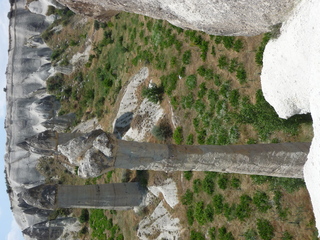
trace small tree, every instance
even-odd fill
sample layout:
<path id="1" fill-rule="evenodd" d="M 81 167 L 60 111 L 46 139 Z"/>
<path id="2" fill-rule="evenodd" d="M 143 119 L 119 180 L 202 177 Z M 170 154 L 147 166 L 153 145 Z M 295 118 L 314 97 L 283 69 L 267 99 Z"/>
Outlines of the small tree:
<path id="1" fill-rule="evenodd" d="M 158 86 L 154 85 L 148 88 L 147 87 L 143 88 L 142 92 L 142 96 L 145 98 L 146 98 L 151 102 L 156 103 L 161 102 L 164 91 L 163 87 L 162 86 Z"/>

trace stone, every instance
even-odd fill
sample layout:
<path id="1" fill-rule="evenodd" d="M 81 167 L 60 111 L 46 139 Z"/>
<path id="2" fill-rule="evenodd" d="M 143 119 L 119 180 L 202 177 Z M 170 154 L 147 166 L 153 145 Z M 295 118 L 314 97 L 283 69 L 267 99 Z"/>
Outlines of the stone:
<path id="1" fill-rule="evenodd" d="M 267 32 L 275 25 L 284 21 L 298 2 L 298 0 L 243 0 L 239 1 L 233 0 L 215 0 L 211 1 L 205 0 L 180 0 L 176 1 L 168 0 L 142 0 L 138 1 L 118 0 L 57 0 L 62 4 L 67 6 L 74 11 L 81 14 L 92 17 L 101 21 L 107 21 L 112 16 L 121 11 L 130 12 L 148 16 L 154 18 L 167 20 L 172 24 L 185 29 L 191 29 L 205 32 L 209 34 L 218 35 L 249 36 Z"/>

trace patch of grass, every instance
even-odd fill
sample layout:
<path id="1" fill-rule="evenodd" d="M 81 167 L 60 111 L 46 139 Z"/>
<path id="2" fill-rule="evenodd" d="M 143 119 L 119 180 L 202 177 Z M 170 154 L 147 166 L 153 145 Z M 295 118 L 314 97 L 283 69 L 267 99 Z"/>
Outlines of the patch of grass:
<path id="1" fill-rule="evenodd" d="M 181 126 L 180 126 L 176 128 L 173 133 L 173 140 L 174 140 L 176 144 L 181 144 L 183 141 L 183 131 Z"/>
<path id="2" fill-rule="evenodd" d="M 185 179 L 189 181 L 190 181 L 193 176 L 193 172 L 191 171 L 185 171 L 184 174 L 183 173 Z"/>
<path id="3" fill-rule="evenodd" d="M 255 193 L 253 197 L 253 202 L 256 206 L 259 211 L 264 213 L 268 211 L 267 210 L 271 209 L 272 207 L 270 200 L 268 196 L 265 192 L 263 192 L 259 191 Z"/>
<path id="4" fill-rule="evenodd" d="M 181 201 L 183 205 L 190 205 L 192 204 L 194 199 L 193 196 L 193 192 L 189 189 L 187 189 L 186 193 L 182 196 Z"/>
<path id="5" fill-rule="evenodd" d="M 191 51 L 189 50 L 187 51 L 185 51 L 182 56 L 182 60 L 183 64 L 186 64 L 187 65 L 191 63 Z"/>
<path id="6" fill-rule="evenodd" d="M 199 194 L 202 190 L 202 181 L 199 179 L 195 179 L 193 182 L 193 189 L 194 193 Z"/>
<path id="7" fill-rule="evenodd" d="M 258 219 L 257 222 L 257 229 L 260 237 L 264 240 L 269 240 L 273 239 L 274 235 L 274 228 L 270 222 L 268 220 L 264 219 Z"/>
<path id="8" fill-rule="evenodd" d="M 196 75 L 190 75 L 186 78 L 186 82 L 185 83 L 188 89 L 191 90 L 195 89 L 197 86 L 197 79 Z"/>

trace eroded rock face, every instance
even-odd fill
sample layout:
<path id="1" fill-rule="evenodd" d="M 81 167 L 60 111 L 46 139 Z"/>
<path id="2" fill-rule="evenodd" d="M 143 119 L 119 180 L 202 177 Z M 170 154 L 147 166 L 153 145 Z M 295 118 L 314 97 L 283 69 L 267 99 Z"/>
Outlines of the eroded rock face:
<path id="1" fill-rule="evenodd" d="M 107 20 L 111 15 L 121 11 L 131 12 L 148 16 L 153 18 L 166 20 L 175 25 L 187 29 L 203 31 L 210 34 L 219 35 L 249 36 L 258 34 L 269 31 L 273 25 L 283 22 L 286 18 L 288 14 L 300 0 L 244 0 L 240 1 L 232 0 L 215 0 L 211 1 L 205 0 L 180 0 L 176 1 L 168 0 L 142 0 L 138 1 L 118 0 L 57 0 L 62 4 L 67 6 L 77 12 L 84 15 L 90 16 L 103 21 Z"/>

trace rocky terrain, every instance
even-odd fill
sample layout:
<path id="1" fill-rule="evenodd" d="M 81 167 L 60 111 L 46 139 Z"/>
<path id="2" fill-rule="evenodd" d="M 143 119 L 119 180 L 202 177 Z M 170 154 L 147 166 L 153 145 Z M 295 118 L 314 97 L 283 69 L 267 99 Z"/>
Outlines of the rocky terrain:
<path id="1" fill-rule="evenodd" d="M 59 71 L 70 74 L 73 67 L 52 67 L 50 58 L 52 51 L 44 42 L 40 35 L 55 19 L 55 15 L 46 16 L 49 5 L 60 8 L 65 4 L 79 13 L 99 19 L 106 20 L 120 11 L 128 11 L 138 13 L 156 18 L 166 19 L 173 24 L 188 29 L 194 29 L 213 34 L 228 35 L 253 35 L 268 31 L 275 25 L 286 20 L 299 1 L 213 1 L 211 5 L 206 1 L 186 1 L 174 2 L 140 1 L 139 4 L 126 1 L 64 1 L 46 0 L 32 1 L 26 9 L 26 0 L 16 0 L 11 5 L 9 30 L 10 34 L 9 60 L 7 70 L 7 114 L 5 126 L 7 133 L 7 153 L 5 159 L 9 194 L 14 215 L 24 234 L 26 239 L 71 239 L 73 232 L 80 231 L 80 225 L 76 218 L 68 217 L 59 217 L 54 220 L 48 221 L 48 217 L 52 214 L 51 210 L 40 209 L 29 204 L 24 200 L 22 192 L 45 183 L 45 179 L 36 169 L 39 157 L 57 154 L 58 149 L 56 145 L 65 143 L 84 132 L 93 130 L 96 126 L 96 122 L 87 123 L 88 128 L 81 126 L 74 129 L 74 133 L 62 135 L 57 138 L 56 134 L 70 128 L 75 116 L 71 114 L 58 116 L 60 104 L 53 95 L 48 94 L 45 81 Z M 137 75 L 133 76 L 127 87 L 114 121 L 114 133 L 126 139 L 143 140 L 147 129 L 154 125 L 164 114 L 163 106 L 145 101 L 139 105 L 134 93 L 148 76 L 148 68 L 143 68 Z M 272 56 L 272 60 L 266 57 L 262 78 L 265 95 L 282 117 L 288 117 L 293 114 L 309 112 L 316 107 L 311 102 L 305 93 L 309 88 L 301 94 L 293 91 L 295 97 L 281 100 L 282 96 L 290 96 L 281 92 L 280 97 L 272 95 L 274 87 L 268 87 L 269 78 L 282 83 L 282 78 L 287 72 L 280 73 L 276 79 L 270 72 L 277 75 L 272 66 L 281 65 L 274 57 L 279 52 L 276 41 L 268 45 L 266 56 Z M 170 238 L 179 237 L 179 219 L 170 215 L 162 200 L 152 215 L 142 221 L 138 230 L 138 236 L 142 239 L 146 239 L 160 230 L 163 234 L 158 237 Z M 160 191 L 170 206 L 174 207 L 177 200 L 175 193 L 175 185 L 169 180 L 156 188 L 149 187 L 149 191 L 157 195 Z M 285 37 L 293 19 L 299 19 L 299 10 L 317 8 L 300 3 L 293 16 L 283 28 L 281 36 L 278 41 Z M 311 183 L 318 173 L 309 173 L 308 166 L 317 164 L 311 162 L 306 168 L 307 183 L 313 199 L 318 198 L 313 192 L 315 186 Z M 85 52 L 74 57 L 72 62 L 75 66 L 80 61 L 86 62 L 91 47 L 89 44 Z M 129 124 L 131 120 L 140 115 L 145 117 L 141 123 L 142 129 L 130 128 Z M 318 147 L 316 140 L 312 146 L 312 156 L 316 155 Z M 291 76 L 284 87 L 292 86 Z M 281 109 L 273 101 L 280 98 Z M 279 61 L 283 62 L 283 55 L 279 55 Z M 152 225 L 151 229 L 144 229 L 148 225 Z M 317 114 L 315 110 L 312 115 L 316 118 Z M 316 216 L 318 207 L 314 205 Z M 313 98 L 317 99 L 316 92 Z M 315 162 L 316 157 L 312 157 Z"/>

